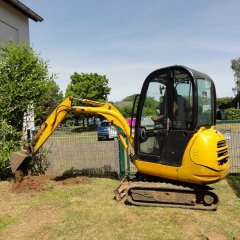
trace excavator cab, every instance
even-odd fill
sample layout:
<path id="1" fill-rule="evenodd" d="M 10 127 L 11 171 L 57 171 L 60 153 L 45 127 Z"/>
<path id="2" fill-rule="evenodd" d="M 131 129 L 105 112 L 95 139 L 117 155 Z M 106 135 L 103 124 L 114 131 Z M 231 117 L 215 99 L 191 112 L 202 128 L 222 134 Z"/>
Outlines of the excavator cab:
<path id="1" fill-rule="evenodd" d="M 154 71 L 147 77 L 143 85 L 139 100 L 137 112 L 135 133 L 136 131 L 135 142 L 135 158 L 139 160 L 138 169 L 144 173 L 152 175 L 174 179 L 180 179 L 179 171 L 181 167 L 187 166 L 188 162 L 192 162 L 194 158 L 185 158 L 184 153 L 188 156 L 192 154 L 196 155 L 199 150 L 195 150 L 195 153 L 191 153 L 190 141 L 193 141 L 193 136 L 196 136 L 200 129 L 210 129 L 215 125 L 216 97 L 215 89 L 213 81 L 207 75 L 183 66 L 172 66 Z M 225 141 L 217 137 L 221 134 L 216 135 L 216 130 L 212 130 L 208 137 L 205 138 L 205 142 L 214 135 L 215 141 L 213 151 L 217 152 L 217 142 Z M 208 168 L 212 168 L 210 161 L 204 156 L 201 161 L 205 163 L 199 163 L 197 159 L 194 167 L 202 165 Z M 188 182 L 203 182 L 194 178 L 194 176 L 189 176 Z M 173 168 L 164 168 L 164 166 L 175 167 Z M 154 172 L 159 168 L 160 173 Z M 208 145 L 209 150 L 213 145 Z M 226 163 L 228 157 L 226 151 Z M 204 138 L 202 146 L 204 149 Z M 217 172 L 220 169 L 213 169 Z M 201 144 L 197 147 L 201 148 Z M 184 170 L 186 175 L 187 170 Z"/>
<path id="2" fill-rule="evenodd" d="M 137 129 L 138 135 L 136 139 L 135 150 L 137 154 L 137 158 L 147 161 L 172 166 L 181 166 L 184 152 L 189 141 L 196 130 L 201 126 L 211 126 L 215 124 L 215 118 L 214 114 L 216 109 L 215 104 L 215 89 L 212 80 L 204 74 L 179 66 L 175 66 L 170 68 L 158 70 L 148 76 L 143 86 L 139 101 L 137 119 Z"/>

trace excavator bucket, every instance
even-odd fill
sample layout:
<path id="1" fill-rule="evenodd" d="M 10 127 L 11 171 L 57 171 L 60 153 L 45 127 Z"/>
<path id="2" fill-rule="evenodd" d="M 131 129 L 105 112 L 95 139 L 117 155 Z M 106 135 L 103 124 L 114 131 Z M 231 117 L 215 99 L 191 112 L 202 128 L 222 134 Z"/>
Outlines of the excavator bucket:
<path id="1" fill-rule="evenodd" d="M 25 150 L 20 150 L 22 151 L 14 152 L 10 157 L 10 164 L 12 172 L 15 173 L 19 167 L 24 161 L 26 158 L 30 156 L 30 154 Z"/>

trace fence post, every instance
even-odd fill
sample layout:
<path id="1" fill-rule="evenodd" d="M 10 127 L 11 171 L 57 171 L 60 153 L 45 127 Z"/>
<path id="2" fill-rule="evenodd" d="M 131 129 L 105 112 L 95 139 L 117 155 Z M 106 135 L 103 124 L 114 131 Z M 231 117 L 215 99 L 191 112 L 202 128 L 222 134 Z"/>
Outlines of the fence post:
<path id="1" fill-rule="evenodd" d="M 127 162 L 127 176 L 131 175 L 130 174 L 130 159 L 127 153 L 125 151 L 125 154 Z M 129 145 L 129 142 L 127 138 L 126 141 L 127 145 Z"/>
<path id="2" fill-rule="evenodd" d="M 125 151 L 122 143 L 119 139 L 118 141 L 119 147 L 119 161 L 120 175 L 119 173 L 120 177 L 123 177 L 125 174 L 125 154 L 124 150 Z"/>

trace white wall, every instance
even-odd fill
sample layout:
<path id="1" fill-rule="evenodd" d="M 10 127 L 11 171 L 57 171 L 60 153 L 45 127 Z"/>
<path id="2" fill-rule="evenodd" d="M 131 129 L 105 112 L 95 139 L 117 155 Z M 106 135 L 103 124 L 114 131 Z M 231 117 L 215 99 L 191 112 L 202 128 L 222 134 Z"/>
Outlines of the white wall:
<path id="1" fill-rule="evenodd" d="M 23 14 L 22 13 L 3 1 L 0 1 L 0 41 L 4 41 L 7 42 L 10 40 L 14 41 L 15 43 L 24 42 L 29 42 L 29 21 L 28 17 Z"/>
<path id="2" fill-rule="evenodd" d="M 6 42 L 12 41 L 17 44 L 21 42 L 28 42 L 29 44 L 29 18 L 16 9 L 11 6 L 3 1 L 0 0 L 0 43 L 3 42 L 8 43 Z M 25 114 L 23 126 L 23 138 L 27 140 L 27 131 L 28 129 L 33 130 L 35 129 L 34 124 L 34 110 L 29 105 L 29 109 L 27 113 Z"/>

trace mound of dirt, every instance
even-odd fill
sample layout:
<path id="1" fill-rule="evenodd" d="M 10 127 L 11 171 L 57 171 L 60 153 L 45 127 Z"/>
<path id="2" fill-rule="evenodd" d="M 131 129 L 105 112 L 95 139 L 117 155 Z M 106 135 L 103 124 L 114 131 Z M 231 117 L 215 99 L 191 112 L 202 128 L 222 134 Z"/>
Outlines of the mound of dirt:
<path id="1" fill-rule="evenodd" d="M 83 177 L 77 176 L 79 177 L 75 177 L 67 178 L 61 181 L 60 182 L 65 185 L 66 184 L 82 184 L 86 183 L 86 181 Z"/>
<path id="2" fill-rule="evenodd" d="M 44 191 L 52 189 L 55 185 L 64 184 L 64 185 L 69 184 L 82 184 L 86 183 L 86 181 L 83 177 L 77 176 L 79 177 L 72 177 L 64 179 L 60 179 L 53 176 L 46 175 L 32 176 L 23 176 L 21 172 L 20 171 L 15 174 L 15 180 L 13 183 L 12 188 L 12 192 L 17 193 L 32 193 Z"/>
<path id="3" fill-rule="evenodd" d="M 16 193 L 30 192 L 30 193 L 43 191 L 49 189 L 51 184 L 51 182 L 53 182 L 52 178 L 49 176 L 43 175 L 39 175 L 41 176 L 27 176 L 20 178 L 18 175 L 15 180 L 12 187 L 12 191 Z"/>

